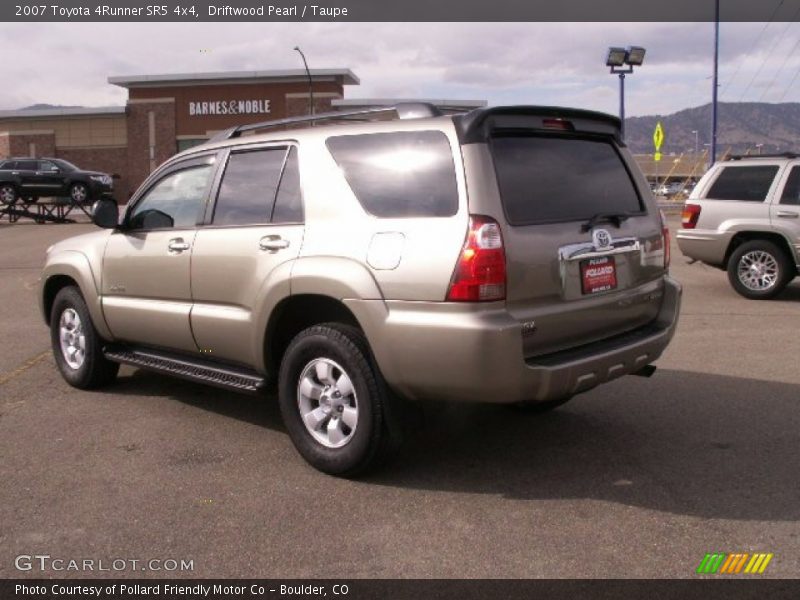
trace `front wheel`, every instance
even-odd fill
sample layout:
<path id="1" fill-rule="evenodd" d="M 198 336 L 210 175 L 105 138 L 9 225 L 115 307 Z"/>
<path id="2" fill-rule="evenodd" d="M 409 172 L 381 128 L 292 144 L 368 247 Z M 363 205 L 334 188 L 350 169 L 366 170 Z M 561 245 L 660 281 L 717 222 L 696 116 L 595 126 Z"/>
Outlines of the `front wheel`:
<path id="1" fill-rule="evenodd" d="M 308 328 L 294 338 L 287 349 L 281 364 L 278 385 L 280 409 L 291 440 L 304 459 L 317 469 L 332 475 L 353 476 L 379 464 L 399 447 L 400 431 L 396 401 L 387 388 L 372 357 L 363 334 L 357 328 L 331 323 Z"/>
<path id="2" fill-rule="evenodd" d="M 109 383 L 115 379 L 119 369 L 119 364 L 107 360 L 102 351 L 103 342 L 94 327 L 84 300 L 77 287 L 69 286 L 60 290 L 54 299 L 50 321 L 52 347 L 56 363 L 64 379 L 72 386 L 81 389 L 94 389 Z"/>
<path id="3" fill-rule="evenodd" d="M 70 197 L 73 203 L 78 204 L 82 204 L 86 203 L 89 199 L 89 190 L 86 184 L 78 182 L 73 184 L 70 188 Z"/>
<path id="4" fill-rule="evenodd" d="M 727 267 L 729 281 L 736 292 L 749 299 L 769 299 L 774 297 L 782 291 L 793 277 L 793 266 L 784 251 L 774 243 L 766 240 L 755 240 L 741 244 L 732 254 Z"/>

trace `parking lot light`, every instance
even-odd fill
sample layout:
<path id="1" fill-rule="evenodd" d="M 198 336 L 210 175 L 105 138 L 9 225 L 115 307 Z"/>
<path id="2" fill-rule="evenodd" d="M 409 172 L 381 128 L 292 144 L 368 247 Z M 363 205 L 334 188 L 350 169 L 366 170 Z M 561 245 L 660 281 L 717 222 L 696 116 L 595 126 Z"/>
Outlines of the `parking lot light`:
<path id="1" fill-rule="evenodd" d="M 624 89 L 625 75 L 632 74 L 635 66 L 641 66 L 643 62 L 646 51 L 645 47 L 633 46 L 628 46 L 627 48 L 617 47 L 609 47 L 606 57 L 606 66 L 610 67 L 610 73 L 618 75 L 620 84 L 620 99 L 619 116 L 621 123 L 621 136 L 624 140 L 625 134 L 624 119 L 625 119 L 624 96 Z"/>

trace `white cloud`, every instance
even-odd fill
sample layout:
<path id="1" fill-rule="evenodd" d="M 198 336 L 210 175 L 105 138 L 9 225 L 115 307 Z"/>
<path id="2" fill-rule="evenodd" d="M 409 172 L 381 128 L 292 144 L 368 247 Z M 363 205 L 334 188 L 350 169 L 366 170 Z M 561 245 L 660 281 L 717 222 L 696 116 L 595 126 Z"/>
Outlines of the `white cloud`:
<path id="1" fill-rule="evenodd" d="M 4 85 L 0 87 L 0 108 L 15 108 L 39 102 L 84 105 L 123 104 L 126 90 L 105 83 L 109 75 L 263 69 L 301 67 L 299 56 L 291 49 L 300 44 L 313 68 L 350 68 L 362 79 L 362 85 L 346 88 L 347 96 L 451 97 L 489 100 L 491 104 L 532 103 L 579 106 L 616 113 L 618 82 L 603 65 L 603 53 L 609 45 L 641 45 L 647 48 L 645 64 L 626 80 L 626 104 L 628 115 L 667 113 L 710 101 L 713 24 L 707 23 L 299 23 L 180 23 L 160 24 L 18 23 L 0 25 L 0 55 L 15 58 L 4 62 Z M 777 100 L 785 93 L 785 101 L 800 101 L 800 84 L 788 87 L 800 68 L 800 24 L 722 24 L 720 82 L 724 100 Z"/>

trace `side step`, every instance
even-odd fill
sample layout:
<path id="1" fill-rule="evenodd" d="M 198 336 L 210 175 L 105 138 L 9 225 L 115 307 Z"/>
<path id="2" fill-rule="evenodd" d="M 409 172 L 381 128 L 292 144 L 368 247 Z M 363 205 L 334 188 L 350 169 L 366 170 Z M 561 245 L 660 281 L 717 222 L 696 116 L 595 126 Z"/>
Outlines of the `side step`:
<path id="1" fill-rule="evenodd" d="M 181 378 L 237 391 L 249 393 L 257 393 L 266 386 L 266 379 L 254 371 L 191 358 L 163 353 L 154 350 L 112 346 L 104 348 L 104 356 L 111 361 L 171 375 Z"/>

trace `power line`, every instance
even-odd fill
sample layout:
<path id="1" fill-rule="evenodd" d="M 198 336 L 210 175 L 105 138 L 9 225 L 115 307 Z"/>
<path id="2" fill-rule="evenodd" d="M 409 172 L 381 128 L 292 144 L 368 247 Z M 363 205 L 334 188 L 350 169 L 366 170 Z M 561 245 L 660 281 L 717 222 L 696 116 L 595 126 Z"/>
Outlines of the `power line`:
<path id="1" fill-rule="evenodd" d="M 769 19 L 750 46 L 752 48 L 757 46 L 766 30 L 772 22 L 779 9 L 784 4 L 785 0 L 779 0 Z M 745 61 L 743 60 L 738 62 L 737 67 L 734 73 L 722 89 L 720 96 L 723 96 L 732 83 L 736 78 L 741 68 Z"/>
<path id="2" fill-rule="evenodd" d="M 759 101 L 763 101 L 773 86 L 776 82 L 780 74 L 790 58 L 793 57 L 795 51 L 800 45 L 800 35 L 792 48 L 786 55 L 778 70 L 776 72 L 774 76 L 768 85 L 764 90 L 760 96 Z"/>
<path id="3" fill-rule="evenodd" d="M 769 49 L 764 59 L 746 88 L 740 97 L 739 102 L 742 102 L 747 93 L 762 71 L 765 64 L 771 57 L 774 50 L 777 46 L 792 24 L 792 23 L 800 12 L 800 8 L 799 6 L 790 19 L 788 24 L 781 33 L 775 40 Z"/>

